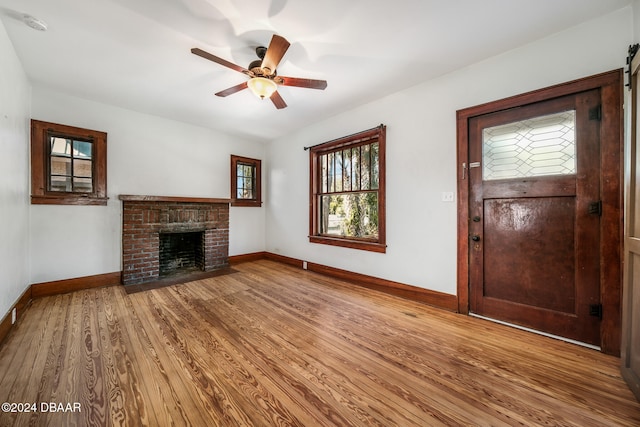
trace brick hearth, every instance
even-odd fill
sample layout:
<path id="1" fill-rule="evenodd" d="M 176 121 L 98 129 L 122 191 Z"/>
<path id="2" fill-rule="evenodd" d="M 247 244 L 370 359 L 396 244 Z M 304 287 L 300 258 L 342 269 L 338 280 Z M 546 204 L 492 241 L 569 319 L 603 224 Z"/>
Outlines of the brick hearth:
<path id="1" fill-rule="evenodd" d="M 203 232 L 204 272 L 228 267 L 229 221 L 229 199 L 221 199 L 119 195 L 119 199 L 123 201 L 123 222 L 122 255 L 123 268 L 122 281 L 124 285 L 140 284 L 157 280 L 160 276 L 159 247 L 160 233 Z"/>

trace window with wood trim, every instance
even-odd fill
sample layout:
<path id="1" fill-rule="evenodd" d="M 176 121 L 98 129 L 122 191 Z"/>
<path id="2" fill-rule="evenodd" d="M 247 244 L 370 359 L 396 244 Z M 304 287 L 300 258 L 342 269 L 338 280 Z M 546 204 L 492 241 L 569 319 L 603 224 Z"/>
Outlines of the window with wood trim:
<path id="1" fill-rule="evenodd" d="M 233 155 L 231 155 L 231 188 L 232 206 L 247 206 L 260 207 L 262 203 L 261 196 L 261 160 Z"/>
<path id="2" fill-rule="evenodd" d="M 386 127 L 382 125 L 376 128 L 314 146 L 310 148 L 310 242 L 326 244 L 379 252 L 386 252 L 385 219 L 385 153 Z"/>
<path id="3" fill-rule="evenodd" d="M 31 204 L 107 205 L 106 178 L 106 150 L 107 134 L 103 132 L 35 120 L 31 120 Z"/>

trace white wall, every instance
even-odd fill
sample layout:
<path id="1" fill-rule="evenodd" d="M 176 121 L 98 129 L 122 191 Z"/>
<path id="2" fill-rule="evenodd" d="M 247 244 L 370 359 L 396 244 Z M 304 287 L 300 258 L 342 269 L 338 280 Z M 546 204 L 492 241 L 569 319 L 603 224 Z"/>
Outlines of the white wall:
<path id="1" fill-rule="evenodd" d="M 633 10 L 634 32 L 634 36 L 632 44 L 634 44 L 640 42 L 640 0 L 634 0 L 632 4 Z"/>
<path id="2" fill-rule="evenodd" d="M 27 238 L 29 231 L 29 127 L 31 87 L 5 30 L 4 24 L 0 20 L 0 56 L 2 65 L 0 67 L 0 219 L 2 223 L 0 230 L 0 320 L 5 315 L 29 285 L 29 251 Z"/>
<path id="3" fill-rule="evenodd" d="M 632 9 L 628 7 L 616 12 L 458 71 L 360 107 L 271 142 L 268 155 L 270 167 L 267 182 L 267 251 L 451 294 L 456 294 L 456 203 L 441 202 L 441 192 L 456 191 L 456 110 L 622 67 L 632 38 Z M 381 123 L 387 124 L 387 253 L 383 254 L 308 243 L 308 154 L 302 148 L 376 126 Z"/>
<path id="4" fill-rule="evenodd" d="M 30 242 L 32 267 L 31 282 L 34 283 L 121 271 L 121 203 L 118 199 L 119 194 L 180 196 L 230 198 L 230 154 L 264 159 L 266 150 L 264 144 L 241 140 L 208 129 L 135 112 L 70 96 L 36 86 L 33 90 L 32 115 L 35 119 L 107 132 L 107 188 L 109 200 L 107 206 L 64 206 L 32 205 Z M 230 208 L 230 254 L 234 255 L 265 250 L 264 208 L 246 208 Z"/>

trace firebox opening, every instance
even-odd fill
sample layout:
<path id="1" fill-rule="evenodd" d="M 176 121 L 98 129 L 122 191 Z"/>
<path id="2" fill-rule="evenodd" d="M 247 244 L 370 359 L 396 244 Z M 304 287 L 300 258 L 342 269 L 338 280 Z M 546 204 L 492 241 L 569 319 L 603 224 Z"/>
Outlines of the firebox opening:
<path id="1" fill-rule="evenodd" d="M 183 233 L 160 233 L 159 238 L 159 272 L 160 276 L 165 276 L 185 272 L 197 270 L 204 271 L 205 262 L 203 245 L 204 243 L 203 232 L 185 232 Z"/>

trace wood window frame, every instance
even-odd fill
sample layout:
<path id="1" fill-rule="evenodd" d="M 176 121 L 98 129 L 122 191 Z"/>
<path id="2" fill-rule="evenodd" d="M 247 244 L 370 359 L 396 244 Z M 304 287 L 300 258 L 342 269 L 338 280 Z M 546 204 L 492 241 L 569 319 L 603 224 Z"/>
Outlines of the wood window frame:
<path id="1" fill-rule="evenodd" d="M 31 204 L 76 205 L 107 205 L 107 133 L 99 131 L 31 119 Z M 50 161 L 50 150 L 48 143 L 50 135 L 71 139 L 92 142 L 92 192 L 85 193 L 53 191 L 49 191 Z"/>
<path id="2" fill-rule="evenodd" d="M 386 165 L 386 126 L 382 125 L 375 128 L 313 146 L 308 148 L 310 153 L 310 175 L 309 228 L 309 242 L 337 246 L 382 253 L 386 253 Z M 378 190 L 378 238 L 374 240 L 350 237 L 332 236 L 320 234 L 318 210 L 319 206 L 318 197 L 322 192 L 320 188 L 322 171 L 318 163 L 321 156 L 332 152 L 375 142 L 379 143 L 379 153 Z"/>
<path id="3" fill-rule="evenodd" d="M 231 206 L 252 207 L 262 207 L 261 188 L 261 160 L 257 159 L 234 155 L 231 155 L 230 180 L 231 190 Z M 237 168 L 238 164 L 250 165 L 254 170 L 254 179 L 255 197 L 248 199 L 237 199 Z"/>

